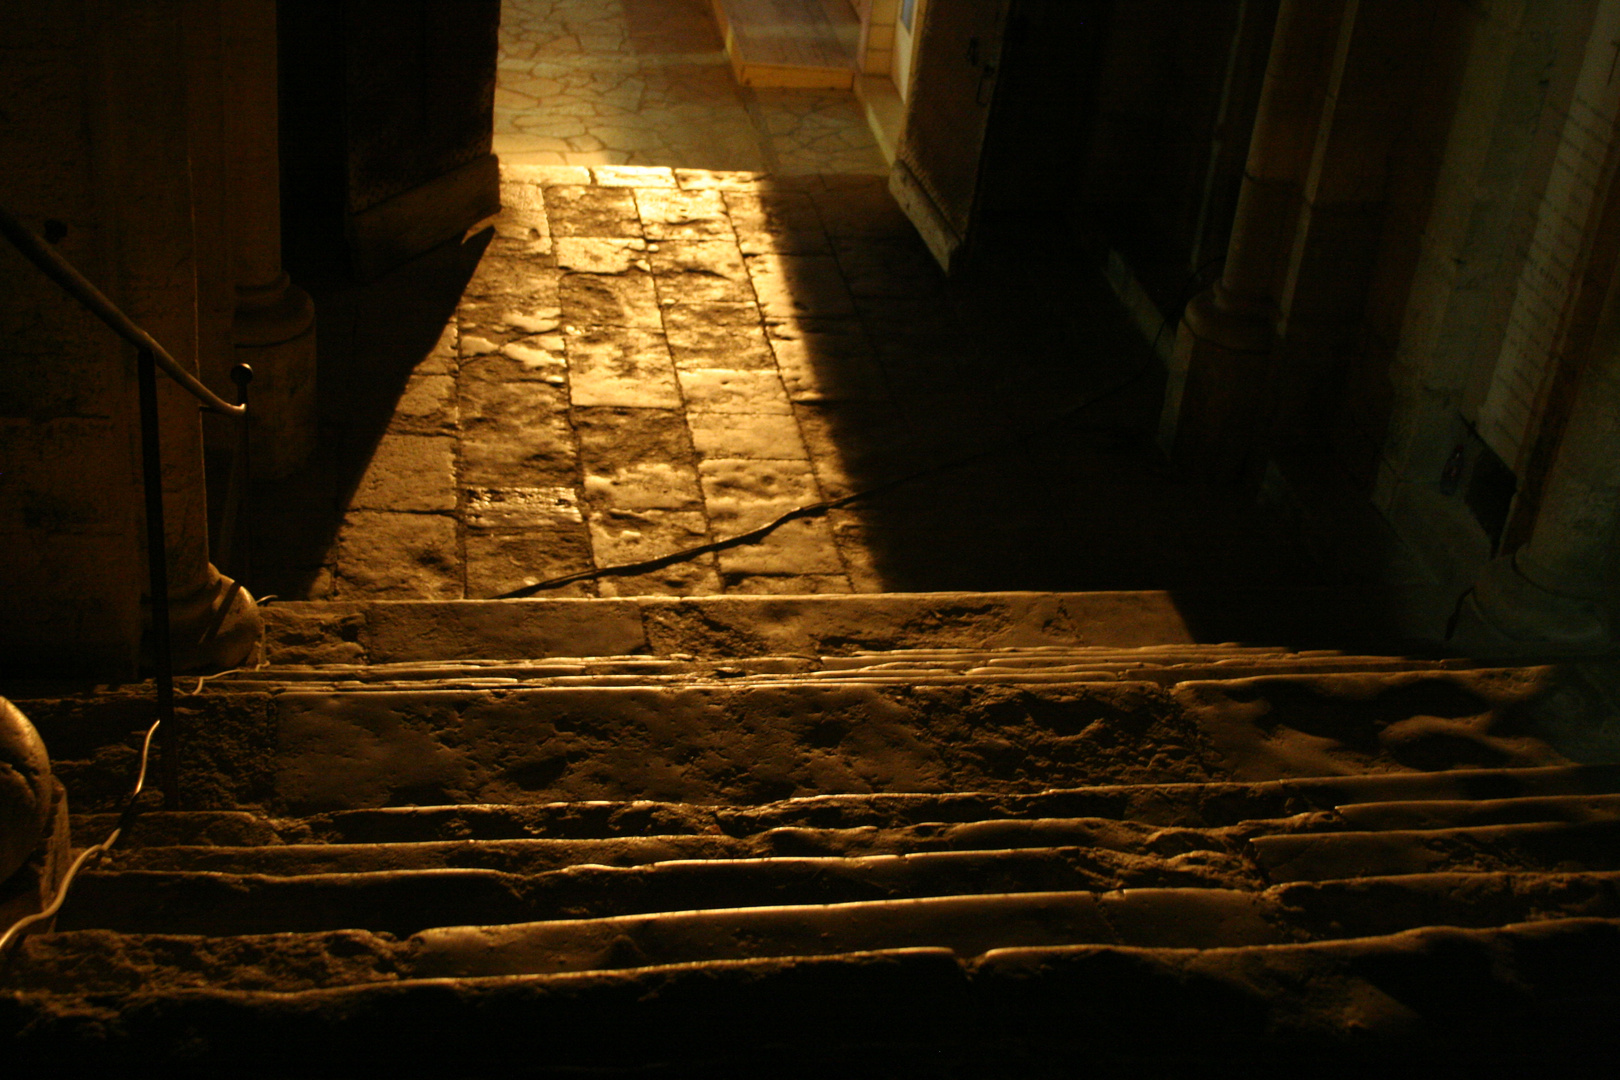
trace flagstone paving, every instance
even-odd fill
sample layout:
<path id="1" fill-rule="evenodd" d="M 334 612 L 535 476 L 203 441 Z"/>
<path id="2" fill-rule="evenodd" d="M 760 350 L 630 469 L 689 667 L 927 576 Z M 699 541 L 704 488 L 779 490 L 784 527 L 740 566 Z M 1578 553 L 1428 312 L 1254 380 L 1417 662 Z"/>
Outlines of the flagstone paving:
<path id="1" fill-rule="evenodd" d="M 660 165 L 725 170 L 765 170 L 775 175 L 880 172 L 886 167 L 853 93 L 744 88 L 736 84 L 708 0 L 503 0 L 495 111 L 494 151 L 509 163 L 559 165 Z"/>

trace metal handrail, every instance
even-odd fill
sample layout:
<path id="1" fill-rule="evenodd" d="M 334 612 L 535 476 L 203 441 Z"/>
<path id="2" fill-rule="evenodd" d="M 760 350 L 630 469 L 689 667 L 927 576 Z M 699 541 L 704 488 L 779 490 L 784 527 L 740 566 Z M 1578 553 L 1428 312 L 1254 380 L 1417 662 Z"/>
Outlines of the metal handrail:
<path id="1" fill-rule="evenodd" d="M 25 226 L 4 206 L 0 206 L 0 231 L 25 257 L 136 349 L 150 351 L 156 362 L 167 374 L 211 411 L 235 417 L 246 417 L 245 406 L 230 404 L 209 389 L 177 361 L 148 333 L 127 316 L 51 246 Z"/>
<path id="2" fill-rule="evenodd" d="M 234 406 L 214 394 L 53 248 L 24 225 L 6 208 L 0 205 L 0 232 L 33 264 L 138 351 L 138 393 L 152 619 L 153 658 L 157 720 L 147 735 L 148 746 L 153 731 L 160 731 L 160 773 L 166 806 L 178 808 L 179 746 L 174 714 L 173 670 L 156 375 L 159 367 L 201 403 L 203 409 L 234 418 L 240 425 L 227 505 L 228 511 L 239 514 L 243 500 L 241 493 L 248 481 L 248 432 L 247 385 L 252 377 L 251 367 L 238 363 L 231 374 L 241 400 Z M 227 561 L 224 555 L 235 527 L 226 529 L 221 561 Z"/>

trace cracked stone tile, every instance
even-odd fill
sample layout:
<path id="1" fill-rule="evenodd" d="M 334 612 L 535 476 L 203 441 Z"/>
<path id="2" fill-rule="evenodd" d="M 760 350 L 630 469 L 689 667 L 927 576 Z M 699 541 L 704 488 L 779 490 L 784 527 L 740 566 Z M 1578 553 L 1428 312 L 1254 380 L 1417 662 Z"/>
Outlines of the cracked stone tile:
<path id="1" fill-rule="evenodd" d="M 449 375 L 418 375 L 408 378 L 404 391 L 395 405 L 389 428 L 390 432 L 426 435 L 455 434 L 459 418 L 456 395 L 455 379 Z"/>
<path id="2" fill-rule="evenodd" d="M 679 409 L 682 405 L 674 367 L 662 334 L 607 325 L 594 330 L 576 331 L 571 326 L 567 344 L 570 398 L 574 406 L 611 406 L 633 408 Z"/>
<path id="3" fill-rule="evenodd" d="M 844 563 L 845 572 L 853 590 L 862 593 L 884 592 L 889 590 L 889 580 L 881 568 L 882 557 L 880 551 L 894 542 L 894 538 L 886 533 L 868 526 L 858 511 L 836 510 L 829 512 L 828 518 L 838 551 Z"/>
<path id="4" fill-rule="evenodd" d="M 590 514 L 589 527 L 598 567 L 633 564 L 705 544 L 709 538 L 703 514 L 690 511 L 609 511 Z M 710 595 L 720 593 L 720 582 L 713 555 L 704 555 L 639 575 L 601 578 L 598 585 L 601 596 L 666 595 Z"/>
<path id="5" fill-rule="evenodd" d="M 379 599 L 459 599 L 463 596 L 455 519 L 447 515 L 360 510 L 346 515 L 338 536 L 335 592 L 339 598 L 361 597 Z"/>
<path id="6" fill-rule="evenodd" d="M 870 343 L 857 324 L 846 324 L 842 333 L 809 332 L 786 326 L 777 327 L 770 340 L 784 386 L 794 402 L 828 401 L 879 401 L 888 398 L 887 388 Z"/>
<path id="7" fill-rule="evenodd" d="M 702 495 L 684 418 L 677 409 L 612 408 L 584 408 L 575 410 L 575 424 L 580 444 L 580 457 L 585 476 L 585 501 L 593 508 L 685 510 L 699 509 Z"/>
<path id="8" fill-rule="evenodd" d="M 768 318 L 821 317 L 853 315 L 857 310 L 832 256 L 771 254 L 747 257 L 747 267 L 762 313 Z"/>
<path id="9" fill-rule="evenodd" d="M 489 488 L 470 488 L 466 490 L 465 520 L 468 530 L 487 532 L 514 532 L 533 529 L 552 528 L 583 521 L 577 490 L 570 486 Z"/>
<path id="10" fill-rule="evenodd" d="M 467 590 L 468 599 L 491 598 L 519 588 L 593 568 L 589 531 L 582 521 L 571 523 L 555 523 L 530 527 L 520 534 L 470 534 L 465 538 Z M 550 589 L 538 595 L 546 597 L 591 597 L 597 595 L 593 582 L 585 581 Z"/>
<path id="11" fill-rule="evenodd" d="M 791 510 L 820 501 L 821 496 L 808 463 L 801 461 L 738 459 L 717 459 L 700 462 L 699 469 L 705 504 L 711 525 L 717 536 L 734 536 L 765 525 Z"/>
<path id="12" fill-rule="evenodd" d="M 711 302 L 746 303 L 755 299 L 748 271 L 737 245 L 732 240 L 676 240 L 660 242 L 648 254 L 655 277 L 660 301 L 665 305 Z"/>
<path id="13" fill-rule="evenodd" d="M 560 303 L 565 328 L 572 332 L 599 327 L 628 328 L 653 331 L 662 330 L 656 292 L 651 275 L 635 271 L 618 275 L 568 274 L 563 278 L 560 293 Z"/>
<path id="14" fill-rule="evenodd" d="M 734 578 L 728 573 L 724 590 L 729 594 L 754 595 L 806 595 L 847 594 L 853 591 L 849 579 L 841 574 L 808 574 L 773 576 L 739 576 Z"/>
<path id="15" fill-rule="evenodd" d="M 455 510 L 455 439 L 445 437 L 390 433 L 382 437 L 350 502 L 352 509 L 410 511 Z"/>
<path id="16" fill-rule="evenodd" d="M 566 237 L 555 240 L 555 256 L 561 270 L 616 275 L 634 269 L 649 271 L 646 242 L 638 238 Z"/>
<path id="17" fill-rule="evenodd" d="M 774 368 L 775 359 L 766 339 L 756 306 L 751 304 L 720 304 L 670 305 L 663 308 L 665 330 L 670 350 L 678 370 L 701 368 L 764 369 Z"/>
<path id="18" fill-rule="evenodd" d="M 693 443 L 699 456 L 704 459 L 743 458 L 771 460 L 808 460 L 809 456 L 795 421 L 780 414 L 762 414 L 715 412 L 694 412 L 687 417 Z"/>
<path id="19" fill-rule="evenodd" d="M 813 202 L 802 192 L 780 191 L 753 192 L 728 190 L 724 194 L 733 226 L 743 253 L 749 255 L 777 253 L 788 254 L 830 254 L 832 249 Z"/>
<path id="20" fill-rule="evenodd" d="M 589 186 L 552 186 L 542 188 L 553 240 L 565 237 L 641 237 L 641 228 L 633 193 L 630 189 Z"/>
<path id="21" fill-rule="evenodd" d="M 635 192 L 646 238 L 656 241 L 714 239 L 735 240 L 720 191 L 692 191 L 673 189 L 641 189 Z"/>
<path id="22" fill-rule="evenodd" d="M 689 412 L 724 412 L 791 415 L 791 406 L 776 371 L 768 369 L 728 369 L 696 368 L 680 370 L 678 378 Z"/>
<path id="23" fill-rule="evenodd" d="M 825 520 L 809 519 L 785 523 L 758 543 L 720 550 L 716 555 L 725 578 L 768 575 L 836 575 L 844 572 L 844 565 L 839 555 L 830 526 Z"/>

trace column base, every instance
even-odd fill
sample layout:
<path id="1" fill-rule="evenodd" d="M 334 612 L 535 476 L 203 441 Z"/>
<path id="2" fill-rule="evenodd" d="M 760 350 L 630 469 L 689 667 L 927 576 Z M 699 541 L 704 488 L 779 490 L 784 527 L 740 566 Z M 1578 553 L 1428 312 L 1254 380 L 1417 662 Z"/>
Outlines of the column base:
<path id="1" fill-rule="evenodd" d="M 202 587 L 185 596 L 170 597 L 170 618 L 173 669 L 178 672 L 219 671 L 241 666 L 255 655 L 263 630 L 263 621 L 255 600 L 247 590 L 208 564 L 209 581 Z M 144 665 L 151 669 L 150 643 L 143 651 Z M 149 613 L 146 621 L 147 637 L 150 633 Z"/>
<path id="2" fill-rule="evenodd" d="M 1460 644 L 1480 646 L 1540 645 L 1577 653 L 1609 651 L 1616 644 L 1602 606 L 1593 600 L 1550 590 L 1526 577 L 1513 555 L 1496 559 L 1486 567 L 1465 604 L 1457 634 Z"/>
<path id="3" fill-rule="evenodd" d="M 1190 303 L 1178 331 L 1171 361 L 1159 431 L 1159 445 L 1175 467 L 1196 478 L 1214 483 L 1257 485 L 1264 468 L 1270 403 L 1271 335 L 1267 322 L 1224 312 L 1208 292 Z"/>

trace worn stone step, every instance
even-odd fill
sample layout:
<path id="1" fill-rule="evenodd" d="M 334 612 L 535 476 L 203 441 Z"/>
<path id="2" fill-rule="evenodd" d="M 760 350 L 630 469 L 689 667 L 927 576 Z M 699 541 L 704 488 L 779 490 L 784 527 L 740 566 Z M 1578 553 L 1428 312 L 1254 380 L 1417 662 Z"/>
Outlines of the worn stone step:
<path id="1" fill-rule="evenodd" d="M 545 1069 L 612 1075 L 916 1076 L 919 1062 L 947 1061 L 973 1077 L 1067 1076 L 1084 1071 L 1194 1076 L 1216 1061 L 1249 1075 L 1397 1075 L 1417 1064 L 1428 1075 L 1592 1075 L 1592 1065 L 1620 1054 L 1613 972 L 1620 969 L 1620 922 L 1570 918 L 1481 930 L 1430 928 L 1367 939 L 1216 950 L 1126 949 L 1111 945 L 997 950 L 967 962 L 942 949 L 704 963 L 586 974 L 458 980 L 408 979 L 389 972 L 363 986 L 280 992 L 270 963 L 258 967 L 272 984 L 234 988 L 152 986 L 133 1008 L 127 998 L 0 989 L 0 1025 L 8 1034 L 8 1065 L 43 1075 L 68 1059 L 85 1068 L 127 1072 L 131 1061 L 184 1060 L 192 1075 L 505 1075 L 543 1052 Z M 153 943 L 155 951 L 235 944 L 189 940 Z M 344 939 L 357 967 L 368 963 L 366 939 Z M 24 942 L 29 951 L 50 947 L 51 937 Z"/>
<path id="2" fill-rule="evenodd" d="M 1353 807 L 1356 814 L 1374 814 L 1379 806 L 1411 807 L 1399 813 L 1417 813 L 1427 803 L 1476 806 L 1530 799 L 1555 800 L 1620 795 L 1620 765 L 1590 765 L 1515 769 L 1483 769 L 1320 777 L 1246 783 L 1108 785 L 1024 794 L 970 792 L 821 795 L 748 806 L 675 803 L 642 800 L 553 803 L 381 807 L 285 819 L 247 811 L 152 811 L 138 817 L 119 842 L 125 847 L 333 843 L 383 843 L 550 838 L 583 839 L 654 835 L 708 834 L 741 837 L 781 828 L 887 828 L 996 819 L 1082 817 L 1135 821 L 1150 825 L 1206 828 Z M 74 842 L 84 845 L 102 841 L 117 821 L 117 814 L 79 814 L 72 818 Z"/>
<path id="3" fill-rule="evenodd" d="M 551 871 L 533 870 L 526 850 L 508 864 L 522 870 L 421 865 L 446 852 L 436 844 L 437 851 L 294 851 L 307 868 L 302 874 L 257 874 L 205 870 L 111 870 L 86 873 L 60 927 L 219 935 L 358 928 L 404 934 L 439 925 L 608 917 L 621 914 L 720 908 L 820 904 L 962 894 L 1165 887 L 1257 888 L 1265 883 L 1248 862 L 1229 852 L 1202 850 L 1166 856 L 1072 847 L 1034 847 L 1006 850 L 936 850 L 903 855 L 721 857 L 608 865 L 576 862 Z M 479 861 L 474 852 L 453 862 Z M 384 869 L 391 861 L 411 867 Z"/>
<path id="4" fill-rule="evenodd" d="M 1620 819 L 1620 794 L 1553 795 L 1497 799 L 1378 802 L 1336 806 L 1336 812 L 1350 830 L 1432 829 L 1449 827 L 1556 822 L 1610 821 Z"/>
<path id="5" fill-rule="evenodd" d="M 1620 819 L 1587 821 L 1495 825 L 1421 830 L 1400 830 L 1257 836 L 1250 842 L 1254 858 L 1273 881 L 1309 881 L 1458 870 L 1620 870 Z"/>

